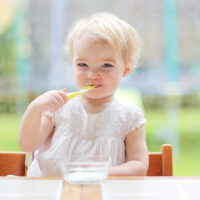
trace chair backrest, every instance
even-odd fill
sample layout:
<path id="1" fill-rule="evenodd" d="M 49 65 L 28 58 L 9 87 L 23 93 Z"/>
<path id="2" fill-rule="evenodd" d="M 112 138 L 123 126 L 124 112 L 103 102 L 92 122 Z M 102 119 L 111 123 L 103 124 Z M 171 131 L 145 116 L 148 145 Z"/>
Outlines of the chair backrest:
<path id="1" fill-rule="evenodd" d="M 149 167 L 147 172 L 147 176 L 173 176 L 173 168 L 172 149 L 172 145 L 167 144 L 163 144 L 161 148 L 161 152 L 150 152 L 149 155 Z M 15 175 L 20 176 L 24 176 L 26 173 L 25 161 L 26 157 L 26 153 L 22 152 L 4 152 L 0 151 L 0 176 Z"/>
<path id="2" fill-rule="evenodd" d="M 147 176 L 173 176 L 173 166 L 172 149 L 172 145 L 168 144 L 165 144 L 161 146 L 161 152 L 150 152 L 149 155 L 149 167 L 147 172 Z"/>
<path id="3" fill-rule="evenodd" d="M 21 152 L 4 152 L 0 151 L 0 176 L 14 175 L 19 176 L 24 176 L 26 172 L 25 164 L 26 154 L 27 153 Z"/>

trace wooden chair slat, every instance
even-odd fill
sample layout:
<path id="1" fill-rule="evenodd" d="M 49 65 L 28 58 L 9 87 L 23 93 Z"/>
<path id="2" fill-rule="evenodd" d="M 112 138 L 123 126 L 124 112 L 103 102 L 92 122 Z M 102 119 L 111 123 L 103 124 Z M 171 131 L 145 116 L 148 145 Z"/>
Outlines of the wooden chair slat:
<path id="1" fill-rule="evenodd" d="M 22 152 L 0 152 L 0 176 L 14 175 L 19 176 L 24 176 L 25 174 L 25 163 L 26 153 Z"/>

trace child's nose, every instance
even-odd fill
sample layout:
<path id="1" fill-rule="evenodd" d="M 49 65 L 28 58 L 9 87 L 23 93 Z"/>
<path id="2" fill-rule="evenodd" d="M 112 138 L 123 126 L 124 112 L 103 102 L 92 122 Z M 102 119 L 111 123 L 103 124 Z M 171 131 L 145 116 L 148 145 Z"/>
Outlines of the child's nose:
<path id="1" fill-rule="evenodd" d="M 89 71 L 88 74 L 88 78 L 92 79 L 96 79 L 99 78 L 99 74 L 98 71 L 94 70 L 96 71 Z"/>

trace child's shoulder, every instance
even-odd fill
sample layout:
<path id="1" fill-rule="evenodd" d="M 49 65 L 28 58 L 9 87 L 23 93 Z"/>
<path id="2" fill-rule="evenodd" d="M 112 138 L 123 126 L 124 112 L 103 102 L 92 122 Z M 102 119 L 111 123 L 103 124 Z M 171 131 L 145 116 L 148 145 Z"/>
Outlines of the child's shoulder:
<path id="1" fill-rule="evenodd" d="M 116 113 L 119 117 L 120 118 L 120 122 L 125 123 L 128 128 L 128 132 L 132 131 L 141 126 L 141 125 L 146 123 L 146 120 L 143 113 L 142 109 L 135 105 L 134 105 L 127 103 L 124 102 L 117 98 L 115 98 L 115 106 L 117 111 Z"/>

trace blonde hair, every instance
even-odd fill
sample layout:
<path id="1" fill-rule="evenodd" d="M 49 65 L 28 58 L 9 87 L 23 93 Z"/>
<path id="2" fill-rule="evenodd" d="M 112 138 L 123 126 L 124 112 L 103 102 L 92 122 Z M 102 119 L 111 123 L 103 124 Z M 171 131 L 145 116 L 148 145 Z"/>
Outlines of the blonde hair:
<path id="1" fill-rule="evenodd" d="M 108 42 L 112 47 L 117 54 L 121 53 L 125 64 L 132 63 L 137 64 L 138 59 L 140 55 L 141 47 L 141 40 L 136 30 L 130 25 L 126 22 L 109 13 L 99 13 L 90 16 L 86 18 L 78 20 L 71 29 L 68 35 L 66 44 L 65 49 L 71 60 L 73 57 L 73 44 L 76 39 L 82 35 L 86 30 L 90 37 L 94 39 L 102 39 Z"/>

